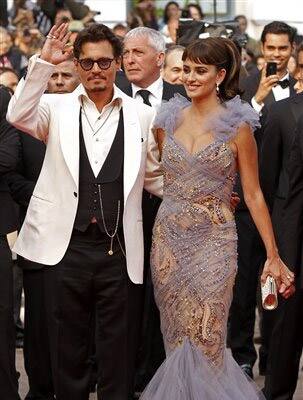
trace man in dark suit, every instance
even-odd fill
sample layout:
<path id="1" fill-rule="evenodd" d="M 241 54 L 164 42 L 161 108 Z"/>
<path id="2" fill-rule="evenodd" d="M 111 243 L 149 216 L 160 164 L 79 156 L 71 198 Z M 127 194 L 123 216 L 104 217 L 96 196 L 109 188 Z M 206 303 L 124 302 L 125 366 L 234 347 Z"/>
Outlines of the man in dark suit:
<path id="1" fill-rule="evenodd" d="M 4 175 L 17 166 L 19 146 L 18 143 L 18 134 L 16 130 L 6 122 L 6 111 L 10 98 L 10 94 L 4 87 L 0 87 L 0 205 L 0 289 L 0 372 L 0 398 L 7 400 L 20 400 L 18 392 L 17 374 L 15 368 L 15 338 L 13 312 L 13 296 L 12 255 L 9 248 L 6 235 L 11 232 L 17 230 L 17 220 L 12 200 L 8 188 L 4 179 Z"/>
<path id="2" fill-rule="evenodd" d="M 121 73 L 117 75 L 116 83 L 120 89 L 130 96 L 134 98 L 139 102 L 143 102 L 157 110 L 159 109 L 163 100 L 167 101 L 177 93 L 187 96 L 183 86 L 179 85 L 172 85 L 161 78 L 161 69 L 164 61 L 165 53 L 165 42 L 162 35 L 158 32 L 152 29 L 144 27 L 140 27 L 132 30 L 127 34 L 124 40 L 124 46 L 123 63 L 125 71 L 125 75 Z M 145 263 L 144 267 L 145 271 L 145 296 L 142 326 L 142 337 L 138 360 L 138 365 L 136 377 L 136 388 L 137 392 L 141 392 L 150 380 L 158 368 L 165 358 L 165 354 L 162 335 L 160 328 L 160 316 L 154 299 L 152 281 L 151 281 L 149 261 L 151 245 L 152 230 L 157 212 L 160 205 L 160 199 L 144 191 L 143 196 L 143 217 L 144 239 Z"/>
<path id="3" fill-rule="evenodd" d="M 302 223 L 303 209 L 303 104 L 301 100 L 302 112 L 298 122 L 287 165 L 287 169 L 289 180 L 289 186 L 288 195 L 284 205 L 281 227 L 280 231 L 279 250 L 281 257 L 286 264 L 296 275 L 296 293 L 288 300 L 279 299 L 279 313 L 277 316 L 272 334 L 270 350 L 268 362 L 268 374 L 266 375 L 264 392 L 268 400 L 292 400 L 297 383 L 300 360 L 303 344 L 303 288 L 302 259 L 303 227 Z"/>
<path id="4" fill-rule="evenodd" d="M 25 399 L 28 400 L 40 399 L 47 400 L 53 399 L 54 390 L 52 383 L 50 357 L 46 324 L 46 318 L 44 302 L 43 266 L 18 256 L 18 266 L 22 268 L 23 272 L 23 283 L 25 298 L 24 353 L 24 362 L 29 384 L 29 391 Z M 30 200 L 43 163 L 46 147 L 44 143 L 30 136 L 23 133 L 19 133 L 21 148 L 17 171 L 13 171 L 6 175 L 6 180 L 9 186 L 14 201 L 19 205 L 20 215 L 20 220 L 19 227 L 23 224 L 27 209 Z"/>
<path id="5" fill-rule="evenodd" d="M 268 110 L 264 130 L 260 155 L 260 180 L 265 199 L 270 210 L 272 219 L 273 227 L 278 246 L 279 248 L 281 241 L 281 235 L 283 234 L 282 221 L 282 213 L 288 193 L 289 179 L 287 169 L 287 164 L 291 146 L 293 142 L 296 125 L 300 115 L 303 115 L 303 93 L 272 104 Z M 279 318 L 283 318 L 284 311 L 283 306 L 284 302 L 282 302 L 275 311 L 269 311 L 263 310 L 263 338 L 261 355 L 265 355 L 267 361 L 266 376 L 266 382 L 270 381 L 271 372 L 272 368 L 276 368 L 273 362 L 276 357 L 275 353 L 278 351 L 276 338 L 277 332 L 274 325 L 279 324 Z"/>
<path id="6" fill-rule="evenodd" d="M 236 221 L 239 239 L 238 244 L 238 268 L 231 311 L 229 331 L 229 342 L 234 358 L 247 374 L 252 377 L 252 369 L 257 357 L 253 341 L 255 318 L 256 296 L 259 269 L 264 261 L 263 248 L 261 240 L 243 199 L 236 210 Z M 295 80 L 288 75 L 287 64 L 293 50 L 294 30 L 285 23 L 275 21 L 265 26 L 261 36 L 262 52 L 266 62 L 275 62 L 277 66 L 277 74 L 266 77 L 266 66 L 262 71 L 249 76 L 243 81 L 242 88 L 243 92 L 242 99 L 249 102 L 260 115 L 262 127 L 254 133 L 259 149 L 261 145 L 263 128 L 266 117 L 266 108 L 271 104 L 295 94 L 294 86 Z M 270 322 L 262 325 L 263 349 L 260 353 L 260 373 L 264 373 L 266 362 L 267 344 L 270 333 Z M 236 185 L 235 191 L 240 194 L 240 198 L 244 199 L 239 179 Z"/>

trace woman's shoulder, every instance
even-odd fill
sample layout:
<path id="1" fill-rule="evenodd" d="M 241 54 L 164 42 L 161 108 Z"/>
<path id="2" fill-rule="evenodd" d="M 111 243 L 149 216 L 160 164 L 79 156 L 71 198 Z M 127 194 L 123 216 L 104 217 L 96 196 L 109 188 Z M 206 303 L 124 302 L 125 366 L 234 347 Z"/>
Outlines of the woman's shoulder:
<path id="1" fill-rule="evenodd" d="M 226 102 L 226 107 L 232 123 L 237 127 L 244 123 L 250 126 L 252 130 L 254 130 L 260 127 L 260 120 L 259 115 L 249 103 L 241 99 L 240 96 L 236 96 L 236 97 Z"/>
<path id="2" fill-rule="evenodd" d="M 173 132 L 179 120 L 181 111 L 185 108 L 190 105 L 190 101 L 180 94 L 176 93 L 169 101 L 163 101 L 161 106 L 157 113 L 154 123 L 154 128 L 160 128 L 166 131 L 168 134 Z"/>
<path id="3" fill-rule="evenodd" d="M 240 127 L 246 125 L 252 131 L 260 127 L 259 114 L 252 108 L 250 104 L 242 100 L 239 95 L 234 98 L 223 103 L 224 108 L 224 112 L 214 121 L 214 125 L 213 127 L 216 133 L 220 135 L 227 140 L 233 138 L 237 134 Z"/>

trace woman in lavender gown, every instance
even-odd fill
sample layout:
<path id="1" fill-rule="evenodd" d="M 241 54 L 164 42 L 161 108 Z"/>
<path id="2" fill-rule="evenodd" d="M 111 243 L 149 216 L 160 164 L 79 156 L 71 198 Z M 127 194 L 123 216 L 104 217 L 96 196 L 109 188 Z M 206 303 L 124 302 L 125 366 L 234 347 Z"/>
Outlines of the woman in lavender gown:
<path id="1" fill-rule="evenodd" d="M 191 102 L 178 94 L 162 106 L 155 121 L 155 133 L 162 156 L 162 166 L 164 177 L 163 201 L 158 213 L 154 228 L 151 263 L 156 302 L 160 310 L 162 330 L 167 358 L 141 396 L 141 400 L 247 400 L 264 399 L 263 395 L 245 375 L 226 350 L 226 337 L 227 321 L 237 267 L 237 235 L 233 212 L 230 208 L 230 200 L 236 173 L 240 172 L 245 200 L 266 247 L 267 257 L 262 276 L 262 282 L 269 274 L 275 277 L 282 295 L 287 298 L 292 290 L 293 275 L 279 258 L 270 219 L 258 181 L 257 151 L 252 130 L 259 125 L 258 116 L 248 104 L 242 102 L 237 94 L 240 65 L 240 58 L 236 47 L 230 40 L 221 38 L 198 39 L 184 51 L 183 81 Z"/>

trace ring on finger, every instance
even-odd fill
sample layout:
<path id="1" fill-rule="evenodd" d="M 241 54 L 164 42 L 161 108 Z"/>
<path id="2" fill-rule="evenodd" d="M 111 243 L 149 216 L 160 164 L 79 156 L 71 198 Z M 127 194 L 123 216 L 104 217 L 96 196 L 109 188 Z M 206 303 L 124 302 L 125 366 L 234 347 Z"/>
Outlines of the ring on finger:
<path id="1" fill-rule="evenodd" d="M 55 35 L 49 34 L 46 36 L 48 39 L 57 39 L 57 37 Z"/>

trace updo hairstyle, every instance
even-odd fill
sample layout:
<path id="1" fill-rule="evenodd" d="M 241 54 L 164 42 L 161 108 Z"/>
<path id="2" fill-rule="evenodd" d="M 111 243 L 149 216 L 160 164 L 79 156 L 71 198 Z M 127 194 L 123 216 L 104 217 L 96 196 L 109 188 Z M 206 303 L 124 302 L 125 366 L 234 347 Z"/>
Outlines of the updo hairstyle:
<path id="1" fill-rule="evenodd" d="M 229 39 L 221 37 L 210 37 L 203 39 L 197 39 L 185 48 L 182 58 L 183 62 L 187 59 L 196 63 L 201 63 L 209 65 L 214 65 L 218 71 L 225 68 L 226 72 L 225 78 L 219 87 L 219 95 L 222 101 L 229 100 L 241 93 L 239 89 L 239 77 L 241 65 L 241 58 L 238 50 L 235 44 Z"/>

